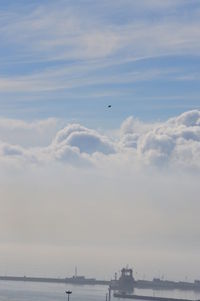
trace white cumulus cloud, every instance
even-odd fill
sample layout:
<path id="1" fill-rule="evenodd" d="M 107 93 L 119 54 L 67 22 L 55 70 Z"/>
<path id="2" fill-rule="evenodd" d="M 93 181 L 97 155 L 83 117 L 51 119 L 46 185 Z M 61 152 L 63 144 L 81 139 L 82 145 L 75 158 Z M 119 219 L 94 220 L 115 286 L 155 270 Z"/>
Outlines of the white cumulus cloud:
<path id="1" fill-rule="evenodd" d="M 58 132 L 55 138 L 51 144 L 58 148 L 62 148 L 66 146 L 77 148 L 80 152 L 81 153 L 94 154 L 92 153 L 99 152 L 105 154 L 110 154 L 115 152 L 114 146 L 112 142 L 106 137 L 101 135 L 97 132 L 93 130 L 89 129 L 78 124 L 71 124 L 66 127 Z"/>
<path id="2" fill-rule="evenodd" d="M 186 112 L 175 118 L 170 119 L 166 122 L 159 125 L 139 137 L 137 145 L 137 149 L 139 154 L 143 159 L 147 159 L 150 163 L 153 161 L 158 161 L 162 163 L 167 161 L 169 164 L 173 164 L 194 165 L 198 167 L 200 166 L 200 154 L 199 150 L 200 144 L 200 125 L 199 121 L 200 115 L 200 111 L 196 110 Z"/>
<path id="3" fill-rule="evenodd" d="M 0 157 L 1 161 L 30 163 L 30 164 L 59 162 L 76 166 L 101 166 L 101 164 L 110 164 L 114 165 L 118 163 L 135 167 L 134 163 L 145 165 L 149 165 L 166 167 L 181 166 L 185 168 L 191 168 L 200 169 L 200 110 L 192 110 L 170 119 L 164 122 L 156 123 L 146 123 L 132 117 L 127 118 L 122 124 L 120 129 L 117 134 L 107 136 L 96 130 L 85 127 L 79 124 L 72 123 L 60 130 L 51 131 L 56 133 L 50 143 L 46 145 L 41 145 L 40 140 L 41 138 L 38 131 L 38 145 L 31 146 L 27 146 L 19 134 L 19 143 L 16 143 L 18 136 L 15 134 L 15 143 L 4 140 L 0 139 Z M 36 134 L 33 124 L 27 126 L 29 133 L 32 131 Z M 37 123 L 37 128 L 42 127 L 44 132 L 43 121 Z M 7 128 L 8 138 L 11 137 Z M 10 132 L 15 131 L 11 126 Z M 18 127 L 20 123 L 15 121 Z M 22 123 L 23 127 L 27 124 Z M 0 136 L 1 132 L 2 127 L 0 127 Z"/>

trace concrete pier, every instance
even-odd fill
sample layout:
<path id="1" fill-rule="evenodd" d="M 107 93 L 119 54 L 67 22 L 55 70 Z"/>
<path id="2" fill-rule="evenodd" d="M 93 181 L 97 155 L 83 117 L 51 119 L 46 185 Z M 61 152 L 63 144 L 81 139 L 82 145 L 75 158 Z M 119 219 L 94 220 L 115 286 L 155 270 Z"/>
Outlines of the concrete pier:
<path id="1" fill-rule="evenodd" d="M 134 299 L 148 301 L 198 301 L 200 300 L 183 299 L 176 298 L 164 297 L 147 296 L 137 295 L 132 295 L 124 293 L 114 293 L 113 296 L 119 298 L 130 299 Z"/>

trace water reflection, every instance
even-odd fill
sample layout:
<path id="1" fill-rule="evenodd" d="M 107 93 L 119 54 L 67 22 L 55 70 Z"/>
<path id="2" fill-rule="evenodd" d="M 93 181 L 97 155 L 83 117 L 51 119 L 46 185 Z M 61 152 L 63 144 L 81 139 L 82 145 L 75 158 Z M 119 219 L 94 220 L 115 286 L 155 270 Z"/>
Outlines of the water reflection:
<path id="1" fill-rule="evenodd" d="M 0 281 L 0 300 L 3 301 L 37 301 L 66 301 L 66 296 L 65 291 L 69 290 L 73 292 L 70 298 L 70 301 L 105 301 L 108 294 L 108 286 L 92 285 L 71 285 L 47 283 L 15 282 L 4 281 Z M 135 287 L 134 291 L 130 292 L 139 295 L 153 296 L 157 297 L 159 296 L 163 297 L 176 298 L 196 300 L 200 300 L 200 292 L 189 291 L 171 290 L 163 290 L 141 289 L 136 289 Z M 111 295 L 111 301 L 119 301 L 121 298 L 115 298 Z"/>

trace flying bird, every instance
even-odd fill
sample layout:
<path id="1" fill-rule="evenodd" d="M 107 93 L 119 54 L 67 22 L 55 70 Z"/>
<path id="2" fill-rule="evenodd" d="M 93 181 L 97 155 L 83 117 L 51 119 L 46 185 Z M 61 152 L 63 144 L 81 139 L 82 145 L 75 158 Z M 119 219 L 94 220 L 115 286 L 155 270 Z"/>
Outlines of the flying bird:
<path id="1" fill-rule="evenodd" d="M 109 105 L 106 107 L 110 108 L 113 106 Z"/>

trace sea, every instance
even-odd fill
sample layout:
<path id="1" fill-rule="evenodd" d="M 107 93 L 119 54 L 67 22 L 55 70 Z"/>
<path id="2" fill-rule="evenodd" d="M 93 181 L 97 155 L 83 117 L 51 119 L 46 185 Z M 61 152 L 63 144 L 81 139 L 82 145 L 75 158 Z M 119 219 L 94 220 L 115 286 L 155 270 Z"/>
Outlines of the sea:
<path id="1" fill-rule="evenodd" d="M 73 285 L 53 283 L 42 283 L 30 282 L 0 281 L 0 301 L 67 301 L 67 296 L 65 292 L 67 290 L 71 290 L 70 301 L 106 301 L 106 296 L 108 293 L 108 286 L 92 285 Z M 200 292 L 187 291 L 173 290 L 162 290 L 140 289 L 135 289 L 133 294 L 142 295 L 146 295 L 167 297 L 187 299 L 194 300 L 200 300 Z M 112 296 L 110 301 L 118 301 L 121 299 Z M 121 301 L 127 300 L 122 298 Z"/>

